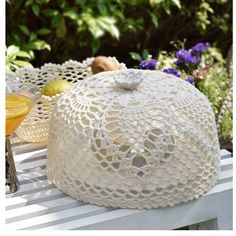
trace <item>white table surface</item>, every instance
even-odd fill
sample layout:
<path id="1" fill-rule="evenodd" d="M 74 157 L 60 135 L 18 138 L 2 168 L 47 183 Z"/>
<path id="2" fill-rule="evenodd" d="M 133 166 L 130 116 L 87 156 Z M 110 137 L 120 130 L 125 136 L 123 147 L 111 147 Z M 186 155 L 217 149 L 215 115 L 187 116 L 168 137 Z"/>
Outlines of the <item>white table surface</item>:
<path id="1" fill-rule="evenodd" d="M 20 141 L 13 138 L 16 167 L 20 184 L 20 188 L 18 192 L 6 196 L 6 224 L 8 229 L 39 229 L 43 230 L 52 229 L 174 229 L 204 221 L 222 217 L 223 225 L 218 228 L 230 228 L 232 224 L 232 214 L 230 217 L 230 212 L 232 208 L 232 167 L 233 159 L 228 151 L 221 149 L 221 173 L 217 183 L 210 191 L 199 199 L 185 204 L 181 204 L 174 207 L 161 209 L 143 210 L 118 209 L 102 207 L 77 201 L 59 190 L 51 183 L 47 180 L 46 171 L 46 166 L 47 150 L 45 144 L 28 144 Z"/>

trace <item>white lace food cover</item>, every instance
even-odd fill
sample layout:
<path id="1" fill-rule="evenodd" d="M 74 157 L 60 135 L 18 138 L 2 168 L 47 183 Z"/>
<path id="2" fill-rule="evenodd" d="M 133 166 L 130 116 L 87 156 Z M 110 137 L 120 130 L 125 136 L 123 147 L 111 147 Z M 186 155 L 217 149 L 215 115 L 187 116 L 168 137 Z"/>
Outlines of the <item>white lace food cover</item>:
<path id="1" fill-rule="evenodd" d="M 128 69 L 116 71 L 100 73 L 78 83 L 58 100 L 53 111 L 49 130 L 47 172 L 49 179 L 61 190 L 78 200 L 103 206 L 112 207 L 147 209 L 171 206 L 198 198 L 206 192 L 216 183 L 219 171 L 219 146 L 214 115 L 207 99 L 200 91 L 187 82 L 162 72 L 143 70 Z"/>

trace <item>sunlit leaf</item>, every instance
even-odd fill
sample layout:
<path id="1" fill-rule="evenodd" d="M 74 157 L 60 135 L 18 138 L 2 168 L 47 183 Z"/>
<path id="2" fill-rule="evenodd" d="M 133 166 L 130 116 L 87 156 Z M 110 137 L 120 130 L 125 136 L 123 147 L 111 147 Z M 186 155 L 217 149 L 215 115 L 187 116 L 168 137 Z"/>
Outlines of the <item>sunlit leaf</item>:
<path id="1" fill-rule="evenodd" d="M 50 45 L 45 42 L 46 41 L 40 40 L 36 40 L 33 42 L 31 42 L 26 45 L 27 47 L 27 48 L 35 50 L 41 50 L 46 49 L 50 51 L 51 49 Z"/>
<path id="2" fill-rule="evenodd" d="M 149 12 L 149 14 L 151 18 L 151 20 L 155 27 L 158 27 L 158 19 L 156 14 L 152 12 Z"/>
<path id="3" fill-rule="evenodd" d="M 20 30 L 26 35 L 29 36 L 30 34 L 30 32 L 28 28 L 26 27 L 28 26 L 23 25 L 19 25 Z"/>
<path id="4" fill-rule="evenodd" d="M 42 13 L 46 16 L 50 17 L 55 16 L 59 14 L 59 11 L 54 9 L 48 8 L 43 10 L 42 9 Z"/>
<path id="5" fill-rule="evenodd" d="M 38 16 L 39 16 L 40 10 L 39 6 L 38 5 L 34 3 L 32 6 L 32 10 L 35 15 Z"/>
<path id="6" fill-rule="evenodd" d="M 6 52 L 7 56 L 16 55 L 16 53 L 20 51 L 19 47 L 15 46 L 16 45 L 12 45 L 8 47 Z"/>
<path id="7" fill-rule="evenodd" d="M 66 11 L 63 15 L 73 20 L 76 20 L 78 18 L 78 14 L 74 11 L 69 10 L 71 11 Z"/>
<path id="8" fill-rule="evenodd" d="M 17 65 L 21 67 L 32 67 L 32 66 L 29 62 L 25 61 L 18 60 L 14 60 L 13 62 L 12 60 L 12 63 Z"/>
<path id="9" fill-rule="evenodd" d="M 114 25 L 110 25 L 108 32 L 114 37 L 114 38 L 119 39 L 120 34 L 118 28 Z"/>
<path id="10" fill-rule="evenodd" d="M 31 56 L 27 53 L 23 51 L 20 51 L 16 53 L 16 56 L 26 58 L 31 59 Z"/>
<path id="11" fill-rule="evenodd" d="M 27 0 L 25 4 L 26 7 L 32 5 L 33 4 L 33 0 Z"/>
<path id="12" fill-rule="evenodd" d="M 31 32 L 30 35 L 30 37 L 29 41 L 33 41 L 37 38 L 37 34 L 33 32 Z"/>
<path id="13" fill-rule="evenodd" d="M 181 6 L 180 0 L 172 0 L 172 1 L 180 10 Z"/>
<path id="14" fill-rule="evenodd" d="M 149 2 L 152 7 L 157 5 L 163 2 L 164 1 L 166 0 L 149 0 Z"/>
<path id="15" fill-rule="evenodd" d="M 135 60 L 142 61 L 142 57 L 137 53 L 133 52 L 131 52 L 129 53 L 132 59 Z"/>
<path id="16" fill-rule="evenodd" d="M 110 33 L 111 35 L 112 36 L 118 39 L 119 37 L 119 31 L 115 24 L 115 19 L 110 17 L 100 17 L 96 19 L 96 22 L 101 29 Z"/>
<path id="17" fill-rule="evenodd" d="M 46 35 L 50 33 L 51 31 L 52 30 L 45 28 L 43 28 L 39 30 L 38 29 L 37 34 L 42 35 Z"/>
<path id="18" fill-rule="evenodd" d="M 166 13 L 169 15 L 171 14 L 170 7 L 169 5 L 164 4 L 163 7 Z"/>

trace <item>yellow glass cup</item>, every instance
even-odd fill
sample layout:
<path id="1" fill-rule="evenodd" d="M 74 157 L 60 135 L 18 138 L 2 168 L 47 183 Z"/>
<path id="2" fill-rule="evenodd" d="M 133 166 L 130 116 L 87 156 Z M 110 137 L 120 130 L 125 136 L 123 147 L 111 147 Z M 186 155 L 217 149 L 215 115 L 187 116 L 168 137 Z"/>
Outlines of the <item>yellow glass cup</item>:
<path id="1" fill-rule="evenodd" d="M 41 95 L 39 91 L 36 89 L 20 83 L 16 81 L 6 82 L 6 92 L 5 107 L 6 115 L 5 113 L 6 121 L 6 129 L 5 133 L 6 137 L 6 164 L 5 171 L 6 169 L 5 178 L 5 190 L 6 194 L 15 193 L 19 188 L 19 184 L 17 176 L 12 150 L 10 139 L 11 136 L 15 131 L 20 124 L 29 113 L 34 105 L 37 101 Z"/>

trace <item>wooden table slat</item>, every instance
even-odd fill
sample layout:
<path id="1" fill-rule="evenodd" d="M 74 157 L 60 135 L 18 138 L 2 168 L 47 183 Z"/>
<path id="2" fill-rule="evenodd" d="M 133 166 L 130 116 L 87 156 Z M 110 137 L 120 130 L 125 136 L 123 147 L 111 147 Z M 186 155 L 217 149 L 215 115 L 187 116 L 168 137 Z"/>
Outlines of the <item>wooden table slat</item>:
<path id="1" fill-rule="evenodd" d="M 11 223 L 8 225 L 15 229 L 39 229 L 44 227 L 51 226 L 57 224 L 62 223 L 81 218 L 83 217 L 84 218 L 89 216 L 94 215 L 100 214 L 108 211 L 111 210 L 111 209 L 94 205 L 86 205 L 82 206 L 79 206 L 68 209 L 46 214 L 40 216 L 34 217 L 27 219 Z"/>
<path id="2" fill-rule="evenodd" d="M 74 200 L 70 197 L 66 196 L 61 198 L 55 199 L 49 201 L 41 202 L 40 204 L 36 204 L 18 208 L 16 209 L 8 210 L 6 213 L 6 221 L 7 223 L 32 217 L 37 216 L 44 214 L 48 214 L 48 213 L 70 208 L 83 205 L 86 203 L 79 202 L 75 200 Z"/>
<path id="3" fill-rule="evenodd" d="M 116 226 L 116 222 L 121 222 L 125 223 L 124 219 L 128 219 L 134 225 L 136 224 L 134 218 L 145 220 L 147 218 L 138 218 L 150 213 L 157 212 L 162 215 L 165 209 L 142 210 L 120 209 L 101 207 L 74 200 L 69 196 L 57 189 L 51 182 L 47 180 L 46 169 L 47 149 L 35 149 L 35 146 L 41 146 L 37 144 L 32 146 L 28 145 L 28 149 L 23 153 L 15 155 L 16 165 L 19 180 L 21 184 L 18 192 L 6 196 L 6 219 L 7 227 L 14 229 L 89 229 L 106 227 L 108 229 Z M 220 164 L 221 166 L 221 172 L 215 186 L 198 200 L 183 204 L 178 205 L 172 208 L 165 208 L 168 213 L 175 209 L 184 209 L 195 204 L 199 204 L 208 200 L 217 198 L 225 192 L 229 198 L 232 191 L 232 182 L 233 170 L 232 172 L 233 159 L 230 152 L 224 150 L 220 150 L 221 158 Z M 119 227 L 122 228 L 121 223 L 118 223 Z M 150 223 L 151 227 L 156 227 Z M 129 226 L 124 226 L 124 228 L 129 228 Z"/>
<path id="4" fill-rule="evenodd" d="M 64 196 L 66 196 L 67 195 L 56 188 L 52 188 L 52 189 L 45 190 L 38 192 L 21 196 L 12 198 L 9 198 L 5 200 L 6 209 L 8 210 L 16 208 L 21 207 L 28 205 L 34 204 L 42 202 L 47 201 L 53 197 L 55 199 Z"/>

